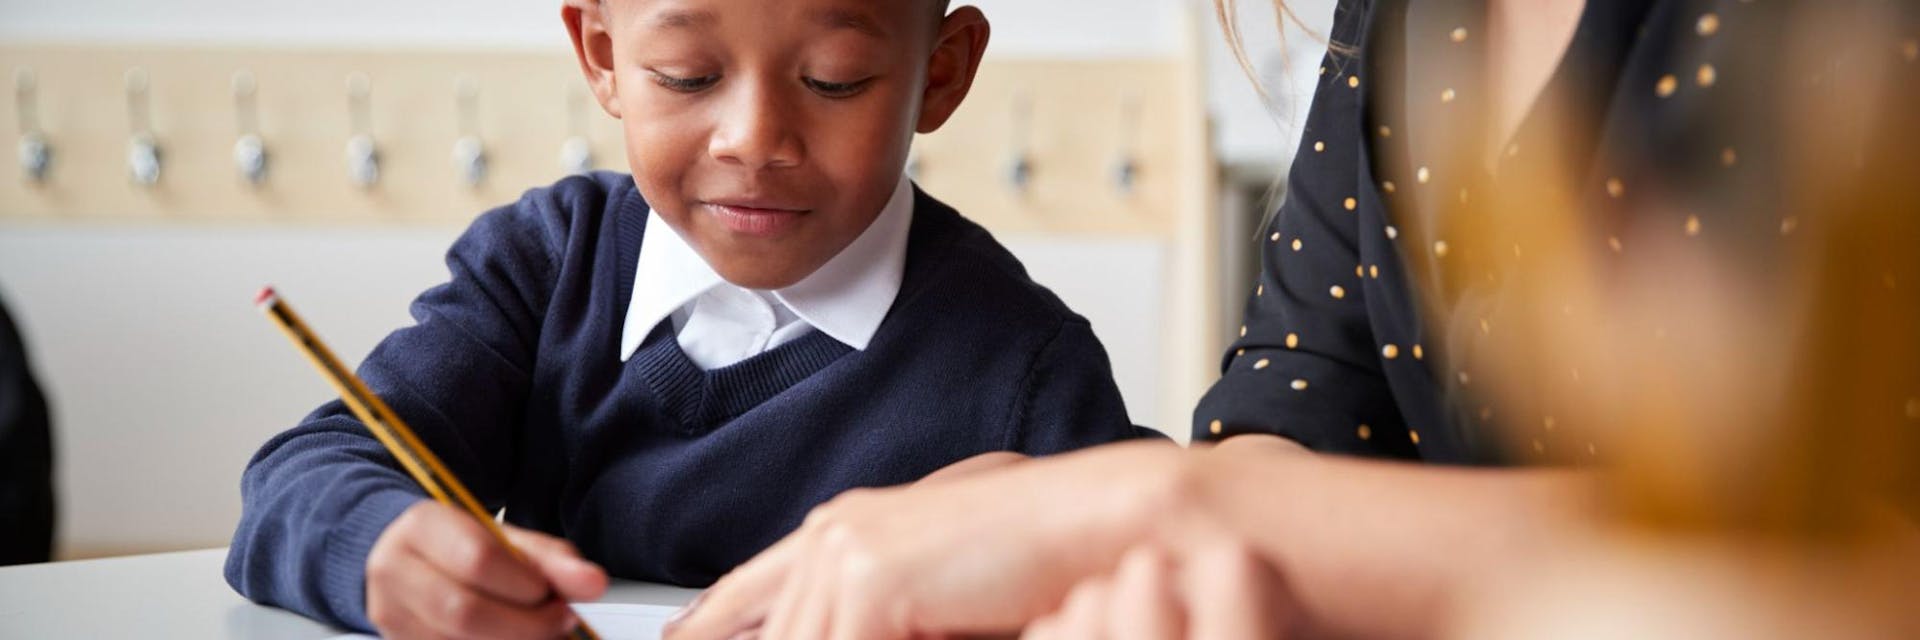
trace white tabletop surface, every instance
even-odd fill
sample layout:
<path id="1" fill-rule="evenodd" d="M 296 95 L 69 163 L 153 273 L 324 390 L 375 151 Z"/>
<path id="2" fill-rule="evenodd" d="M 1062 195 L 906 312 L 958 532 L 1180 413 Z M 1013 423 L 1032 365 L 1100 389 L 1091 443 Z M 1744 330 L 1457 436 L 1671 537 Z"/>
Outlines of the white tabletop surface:
<path id="1" fill-rule="evenodd" d="M 226 549 L 196 551 L 0 568 L 0 639 L 60 638 L 247 639 L 265 638 L 295 640 L 329 638 L 341 632 L 285 611 L 256 605 L 239 596 L 225 583 L 222 572 Z M 602 602 L 681 606 L 699 591 L 651 584 L 616 581 Z"/>

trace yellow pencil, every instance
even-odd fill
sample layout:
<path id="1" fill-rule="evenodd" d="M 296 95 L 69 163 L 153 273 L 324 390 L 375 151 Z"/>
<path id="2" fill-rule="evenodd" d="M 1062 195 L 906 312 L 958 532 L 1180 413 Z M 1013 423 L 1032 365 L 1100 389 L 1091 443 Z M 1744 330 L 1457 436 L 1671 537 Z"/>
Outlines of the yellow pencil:
<path id="1" fill-rule="evenodd" d="M 334 387 L 347 407 L 373 434 L 427 492 L 439 502 L 463 509 L 477 521 L 518 560 L 529 561 L 508 539 L 504 531 L 463 485 L 415 435 L 409 427 L 355 374 L 343 365 L 272 288 L 262 289 L 255 304 L 278 326 Z M 598 640 L 598 635 L 582 620 L 574 630 L 572 637 L 584 640 Z"/>

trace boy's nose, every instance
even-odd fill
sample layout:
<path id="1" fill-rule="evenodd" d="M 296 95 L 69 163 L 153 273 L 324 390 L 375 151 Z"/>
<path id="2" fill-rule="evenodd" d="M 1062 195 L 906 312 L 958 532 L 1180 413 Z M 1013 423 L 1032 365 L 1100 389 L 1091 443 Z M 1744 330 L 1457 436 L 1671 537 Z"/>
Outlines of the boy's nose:
<path id="1" fill-rule="evenodd" d="M 804 155 L 804 147 L 797 133 L 795 119 L 801 117 L 791 108 L 782 104 L 775 92 L 762 90 L 746 91 L 717 107 L 716 124 L 710 140 L 710 155 L 724 163 L 735 164 L 756 170 L 797 166 Z"/>

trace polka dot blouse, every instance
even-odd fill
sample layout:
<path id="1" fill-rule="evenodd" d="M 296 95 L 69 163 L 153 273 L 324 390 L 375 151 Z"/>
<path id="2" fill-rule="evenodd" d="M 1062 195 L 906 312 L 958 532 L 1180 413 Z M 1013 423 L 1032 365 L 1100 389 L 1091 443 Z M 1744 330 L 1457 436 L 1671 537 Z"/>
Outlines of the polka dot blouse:
<path id="1" fill-rule="evenodd" d="M 1281 435 L 1323 452 L 1468 464 L 1590 460 L 1605 454 L 1551 406 L 1507 406 L 1476 392 L 1478 350 L 1504 338 L 1497 315 L 1477 312 L 1496 304 L 1502 270 L 1525 259 L 1521 244 L 1490 251 L 1449 232 L 1495 189 L 1510 189 L 1531 172 L 1552 171 L 1579 192 L 1569 197 L 1591 221 L 1595 255 L 1624 265 L 1632 260 L 1643 230 L 1760 271 L 1795 246 L 1805 221 L 1781 208 L 1777 160 L 1788 142 L 1775 126 L 1783 108 L 1768 95 L 1817 94 L 1826 78 L 1782 71 L 1808 67 L 1782 58 L 1780 40 L 1807 12 L 1894 7 L 1890 40 L 1848 43 L 1835 60 L 1869 60 L 1905 83 L 1894 99 L 1911 100 L 1920 81 L 1920 40 L 1911 3 L 1876 0 L 1795 3 L 1782 0 L 1589 0 L 1564 56 L 1515 133 L 1490 144 L 1484 1 L 1341 0 L 1283 205 L 1260 235 L 1261 269 L 1245 306 L 1244 324 L 1224 356 L 1222 376 L 1197 407 L 1192 427 L 1196 442 L 1256 432 Z M 1420 293 L 1435 290 L 1448 301 L 1445 318 L 1436 318 Z M 1582 383 L 1578 368 L 1541 373 L 1561 386 Z M 1605 312 L 1568 306 L 1567 315 Z"/>

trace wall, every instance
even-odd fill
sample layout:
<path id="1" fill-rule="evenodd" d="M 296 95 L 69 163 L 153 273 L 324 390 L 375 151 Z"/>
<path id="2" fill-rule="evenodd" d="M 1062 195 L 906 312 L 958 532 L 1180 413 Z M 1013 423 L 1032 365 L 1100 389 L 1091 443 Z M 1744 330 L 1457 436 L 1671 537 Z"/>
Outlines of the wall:
<path id="1" fill-rule="evenodd" d="M 559 0 L 416 0 L 408 3 L 383 0 L 167 0 L 161 3 L 141 0 L 0 0 L 0 39 L 20 41 L 34 40 L 250 44 L 273 43 L 335 46 L 364 44 L 475 45 L 540 48 L 564 43 L 565 34 L 558 19 Z M 1182 34 L 1166 27 L 1177 22 L 1180 0 L 974 0 L 995 22 L 995 48 L 998 53 L 1020 55 L 1117 56 L 1173 52 L 1180 45 Z"/>
<path id="2" fill-rule="evenodd" d="M 458 228 L 356 228 L 162 227 L 126 224 L 25 225 L 0 219 L 0 292 L 15 309 L 54 404 L 59 433 L 62 555 L 72 557 L 223 545 L 237 513 L 237 478 L 248 456 L 264 439 L 328 396 L 328 390 L 247 303 L 260 284 L 273 283 L 285 290 L 345 358 L 355 361 L 385 333 L 407 322 L 405 303 L 422 289 L 446 278 L 439 258 Z M 265 0 L 0 0 L 0 41 L 327 46 L 479 46 L 535 49 L 562 46 L 555 0 L 335 0 L 328 2 Z M 1092 320 L 1112 354 L 1120 384 L 1137 422 L 1160 414 L 1153 375 L 1161 365 L 1153 306 L 1171 286 L 1160 276 L 1165 252 L 1153 243 L 1010 238 L 1037 277 Z M 1212 35 L 1211 22 L 1190 23 L 1181 16 L 1183 0 L 983 0 L 978 3 L 996 20 L 995 56 L 1135 57 L 1172 54 L 1188 36 L 1182 24 Z M 1290 153 L 1287 130 L 1262 107 L 1216 38 L 1210 37 L 1219 145 L 1227 162 L 1256 166 L 1266 176 Z M 1264 76 L 1283 79 L 1273 39 L 1254 40 Z M 1249 31 L 1268 24 L 1250 6 Z M 1155 425 L 1183 435 L 1185 424 Z"/>
<path id="3" fill-rule="evenodd" d="M 1253 73 L 1265 88 L 1272 103 L 1263 102 L 1244 69 L 1237 62 L 1212 21 L 1203 24 L 1209 63 L 1209 96 L 1217 127 L 1216 146 L 1224 165 L 1244 167 L 1246 175 L 1271 175 L 1290 162 L 1297 145 L 1333 16 L 1333 0 L 1287 0 L 1294 18 L 1284 20 L 1284 34 L 1273 26 L 1280 22 L 1268 0 L 1236 0 L 1242 37 Z"/>
<path id="4" fill-rule="evenodd" d="M 309 0 L 0 0 L 0 41 L 119 42 L 133 41 L 178 44 L 275 44 L 293 46 L 479 46 L 539 49 L 564 45 L 565 36 L 557 17 L 558 0 L 330 0 L 322 3 Z M 993 55 L 1019 56 L 1122 57 L 1173 53 L 1184 43 L 1182 10 L 1190 8 L 1203 18 L 1196 26 L 1208 42 L 1218 146 L 1226 163 L 1276 166 L 1290 157 L 1302 109 L 1290 108 L 1295 101 L 1302 104 L 1324 47 L 1311 33 L 1291 27 L 1283 41 L 1273 30 L 1272 7 L 1262 0 L 1239 0 L 1249 47 L 1262 79 L 1282 102 L 1277 116 L 1262 105 L 1213 28 L 1210 0 L 974 0 L 994 21 Z M 1290 0 L 1288 4 L 1313 30 L 1323 32 L 1331 18 L 1332 0 Z"/>
<path id="5" fill-rule="evenodd" d="M 69 557 L 222 545 L 238 514 L 238 475 L 255 448 L 329 396 L 330 390 L 251 304 L 254 293 L 266 282 L 280 286 L 343 356 L 356 362 L 380 336 L 407 321 L 405 302 L 426 286 L 446 278 L 438 259 L 455 233 L 451 230 L 315 230 L 23 227 L 0 227 L 0 291 L 21 323 L 34 363 L 52 404 L 57 452 L 61 555 Z"/>

